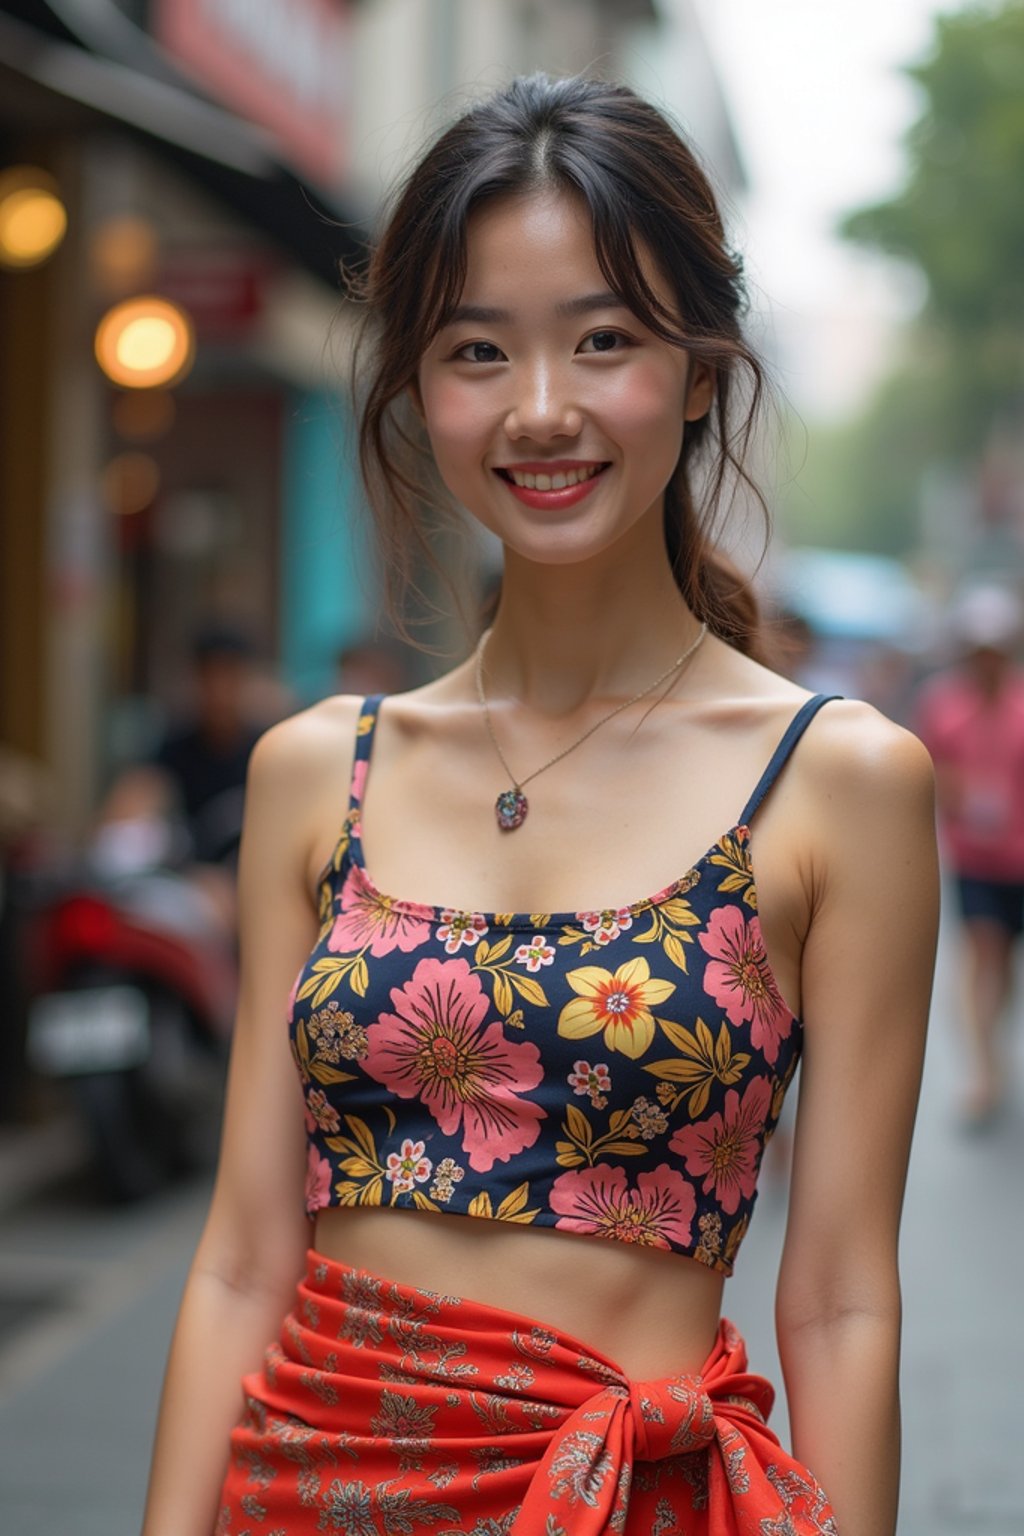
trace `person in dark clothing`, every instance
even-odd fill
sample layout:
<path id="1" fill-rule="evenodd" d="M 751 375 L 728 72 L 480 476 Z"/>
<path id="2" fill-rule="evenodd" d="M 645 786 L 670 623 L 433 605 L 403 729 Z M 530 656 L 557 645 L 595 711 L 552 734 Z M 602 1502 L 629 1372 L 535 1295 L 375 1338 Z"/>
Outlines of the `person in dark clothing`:
<path id="1" fill-rule="evenodd" d="M 242 821 L 245 780 L 250 754 L 266 723 L 252 719 L 247 708 L 248 685 L 255 655 L 251 641 L 241 632 L 224 627 L 209 627 L 198 634 L 192 650 L 195 669 L 195 704 L 193 716 L 168 732 L 153 758 L 154 765 L 164 770 L 174 782 L 191 838 L 194 859 L 201 863 L 224 863 L 234 868 Z"/>

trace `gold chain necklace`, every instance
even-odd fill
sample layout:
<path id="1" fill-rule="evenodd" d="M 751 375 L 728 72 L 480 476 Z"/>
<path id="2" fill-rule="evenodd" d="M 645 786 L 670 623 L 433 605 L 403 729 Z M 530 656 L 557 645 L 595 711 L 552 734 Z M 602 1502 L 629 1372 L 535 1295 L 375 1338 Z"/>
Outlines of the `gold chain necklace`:
<path id="1" fill-rule="evenodd" d="M 676 672 L 698 648 L 709 630 L 705 621 L 696 637 L 670 666 L 643 689 L 616 706 L 565 748 L 532 772 L 518 780 L 507 762 L 494 730 L 483 682 L 483 657 L 485 644 L 491 633 L 490 628 L 481 635 L 475 654 L 475 672 L 477 695 L 484 714 L 486 726 L 497 755 L 512 783 L 511 787 L 502 791 L 495 802 L 495 812 L 499 828 L 503 831 L 512 831 L 522 825 L 528 813 L 529 803 L 523 791 L 525 785 L 574 751 L 599 729 L 624 710 L 647 696 Z"/>

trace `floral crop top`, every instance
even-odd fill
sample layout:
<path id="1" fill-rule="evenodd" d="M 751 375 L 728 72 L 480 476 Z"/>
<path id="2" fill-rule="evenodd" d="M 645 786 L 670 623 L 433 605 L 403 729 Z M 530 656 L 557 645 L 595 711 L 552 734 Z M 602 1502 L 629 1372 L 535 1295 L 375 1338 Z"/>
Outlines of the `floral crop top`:
<path id="1" fill-rule="evenodd" d="M 360 717 L 348 815 L 320 884 L 322 930 L 292 989 L 289 1017 L 292 1048 L 304 1092 L 308 1138 L 307 1210 L 346 1205 L 392 1206 L 549 1226 L 676 1251 L 728 1275 L 754 1207 L 759 1166 L 799 1057 L 802 1027 L 781 996 L 762 943 L 749 847 L 751 818 L 825 696 L 815 695 L 795 715 L 739 820 L 680 879 L 650 898 L 607 911 L 493 914 L 427 906 L 380 893 L 366 869 L 360 836 L 360 807 L 381 699 L 366 699 Z"/>

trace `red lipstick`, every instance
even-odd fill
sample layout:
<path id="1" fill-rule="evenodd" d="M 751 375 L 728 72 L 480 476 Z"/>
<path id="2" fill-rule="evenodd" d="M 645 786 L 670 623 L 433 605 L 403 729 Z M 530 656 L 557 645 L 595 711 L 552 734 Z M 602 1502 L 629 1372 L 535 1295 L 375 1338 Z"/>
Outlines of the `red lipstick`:
<path id="1" fill-rule="evenodd" d="M 538 510 L 558 510 L 577 504 L 591 493 L 610 465 L 594 461 L 563 459 L 546 461 L 527 461 L 497 468 L 495 472 L 512 493 L 524 504 Z M 540 485 L 518 485 L 512 475 L 543 481 Z M 549 482 L 556 477 L 560 479 L 570 477 L 576 482 L 567 485 L 553 486 Z M 586 478 L 576 479 L 581 473 Z"/>

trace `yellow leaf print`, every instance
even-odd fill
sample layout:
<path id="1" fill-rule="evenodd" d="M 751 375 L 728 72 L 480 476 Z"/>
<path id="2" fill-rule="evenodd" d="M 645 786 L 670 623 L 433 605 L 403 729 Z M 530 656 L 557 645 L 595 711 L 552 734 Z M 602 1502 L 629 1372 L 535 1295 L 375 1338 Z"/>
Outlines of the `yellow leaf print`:
<path id="1" fill-rule="evenodd" d="M 536 1006 L 547 1006 L 547 996 L 539 982 L 528 976 L 524 976 L 514 972 L 509 972 L 509 979 L 516 990 L 524 1000 Z"/>
<path id="2" fill-rule="evenodd" d="M 747 840 L 748 835 L 745 829 L 739 829 L 736 833 L 726 834 L 720 841 L 710 859 L 710 863 L 725 869 L 727 873 L 716 888 L 723 893 L 742 891 L 743 902 L 753 909 L 757 910 L 757 897 Z"/>
<path id="3" fill-rule="evenodd" d="M 321 958 L 314 962 L 311 968 L 313 973 L 302 985 L 296 995 L 296 1001 L 303 1001 L 312 996 L 312 1006 L 314 1010 L 322 1005 L 336 989 L 342 977 L 352 962 L 346 959 Z"/>
<path id="4" fill-rule="evenodd" d="M 670 1097 L 673 1106 L 688 1094 L 688 1112 L 693 1116 L 701 1115 L 707 1104 L 712 1084 L 716 1079 L 727 1086 L 737 1082 L 751 1059 L 748 1053 L 733 1051 L 728 1026 L 723 1021 L 716 1039 L 705 1022 L 698 1017 L 693 1033 L 674 1021 L 659 1018 L 657 1022 L 679 1052 L 680 1056 L 646 1064 L 644 1069 L 663 1082 L 683 1084 L 678 1093 Z"/>
<path id="5" fill-rule="evenodd" d="M 592 1141 L 592 1129 L 584 1114 L 575 1105 L 569 1104 L 565 1107 L 567 1112 L 566 1125 L 569 1135 L 577 1142 L 586 1145 Z"/>
<path id="6" fill-rule="evenodd" d="M 660 905 L 661 916 L 668 922 L 677 927 L 699 926 L 701 921 L 689 902 L 679 897 L 675 897 Z"/>
<path id="7" fill-rule="evenodd" d="M 514 1003 L 514 997 L 511 985 L 506 975 L 497 970 L 494 974 L 494 1003 L 499 1012 L 506 1016 L 512 1011 Z"/>
<path id="8" fill-rule="evenodd" d="M 522 1224 L 531 1224 L 539 1213 L 539 1208 L 525 1209 L 529 1195 L 529 1183 L 524 1181 L 498 1204 L 497 1219 Z"/>
<path id="9" fill-rule="evenodd" d="M 309 1066 L 309 1074 L 323 1085 L 335 1085 L 356 1080 L 353 1074 L 343 1072 L 326 1064 L 318 1062 L 312 1062 Z"/>
<path id="10" fill-rule="evenodd" d="M 666 933 L 663 940 L 663 948 L 667 957 L 674 965 L 685 973 L 687 972 L 687 963 L 685 951 L 682 942 L 678 936 L 672 933 Z"/>
<path id="11" fill-rule="evenodd" d="M 351 986 L 354 992 L 361 997 L 365 997 L 369 982 L 368 970 L 365 959 L 360 956 L 353 967 L 349 978 Z"/>

